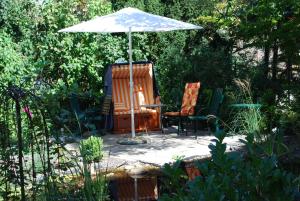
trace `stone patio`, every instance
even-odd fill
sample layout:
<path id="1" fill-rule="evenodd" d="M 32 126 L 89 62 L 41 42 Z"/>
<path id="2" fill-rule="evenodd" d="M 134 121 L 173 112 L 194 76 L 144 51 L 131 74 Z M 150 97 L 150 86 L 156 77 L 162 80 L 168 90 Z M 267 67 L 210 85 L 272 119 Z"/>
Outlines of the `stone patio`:
<path id="1" fill-rule="evenodd" d="M 160 168 L 166 163 L 173 163 L 178 157 L 186 161 L 191 161 L 210 157 L 210 151 L 208 147 L 209 144 L 213 143 L 212 140 L 216 138 L 207 132 L 199 132 L 196 139 L 194 133 L 189 133 L 187 137 L 185 134 L 181 135 L 177 135 L 176 130 L 169 127 L 168 131 L 164 134 L 160 132 L 153 132 L 146 134 L 137 133 L 137 136 L 141 136 L 148 141 L 146 144 L 130 145 L 121 145 L 116 142 L 119 140 L 126 137 L 130 137 L 130 134 L 126 134 L 122 135 L 118 134 L 108 134 L 102 137 L 104 142 L 104 147 L 105 155 L 103 160 L 100 165 L 102 168 L 113 169 L 120 168 L 127 170 L 133 169 L 137 167 L 146 167 L 148 166 Z M 243 148 L 243 144 L 238 140 L 244 139 L 244 136 L 233 136 L 225 138 L 224 142 L 227 143 L 227 151 L 237 151 Z M 69 149 L 78 150 L 78 143 L 73 143 L 68 145 Z"/>

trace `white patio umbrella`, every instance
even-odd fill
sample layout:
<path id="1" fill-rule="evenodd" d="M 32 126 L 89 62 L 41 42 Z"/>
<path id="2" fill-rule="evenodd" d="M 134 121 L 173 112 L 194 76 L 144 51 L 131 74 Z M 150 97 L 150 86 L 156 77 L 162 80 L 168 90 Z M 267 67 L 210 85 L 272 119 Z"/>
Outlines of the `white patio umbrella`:
<path id="1" fill-rule="evenodd" d="M 114 13 L 99 17 L 95 17 L 94 19 L 84 22 L 78 24 L 58 31 L 61 32 L 83 32 L 106 33 L 110 33 L 123 32 L 128 33 L 129 43 L 129 48 L 128 52 L 129 56 L 130 72 L 130 95 L 131 117 L 131 129 L 132 137 L 135 137 L 134 115 L 133 96 L 133 79 L 132 56 L 132 41 L 131 32 L 163 32 L 177 30 L 202 29 L 202 27 L 176 20 L 165 17 L 160 16 L 147 13 L 135 8 L 128 7 L 120 10 Z"/>

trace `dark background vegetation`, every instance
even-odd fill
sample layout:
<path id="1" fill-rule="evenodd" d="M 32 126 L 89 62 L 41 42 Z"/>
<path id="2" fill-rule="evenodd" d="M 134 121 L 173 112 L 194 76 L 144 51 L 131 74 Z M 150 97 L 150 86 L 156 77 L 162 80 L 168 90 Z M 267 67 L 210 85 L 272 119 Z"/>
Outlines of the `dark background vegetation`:
<path id="1" fill-rule="evenodd" d="M 164 103 L 180 102 L 180 94 L 186 82 L 200 80 L 202 84 L 202 89 L 207 88 L 221 87 L 226 88 L 227 92 L 232 89 L 232 78 L 238 78 L 249 79 L 252 83 L 255 99 L 265 104 L 269 120 L 269 128 L 275 127 L 281 119 L 288 119 L 294 122 L 299 111 L 299 71 L 300 54 L 299 50 L 300 30 L 300 2 L 291 0 L 272 0 L 250 1 L 234 0 L 228 1 L 206 0 L 150 0 L 109 1 L 105 0 L 47 0 L 43 1 L 25 0 L 2 0 L 0 4 L 0 77 L 1 83 L 18 84 L 30 88 L 35 84 L 48 83 L 49 90 L 45 91 L 43 95 L 54 110 L 66 106 L 66 99 L 71 92 L 83 93 L 87 96 L 94 97 L 91 101 L 96 104 L 103 92 L 103 77 L 106 67 L 120 58 L 127 60 L 127 38 L 125 34 L 111 34 L 57 33 L 58 30 L 92 18 L 98 15 L 104 15 L 128 6 L 136 7 L 145 11 L 201 25 L 205 29 L 198 31 L 180 31 L 168 33 L 135 33 L 133 37 L 134 60 L 149 60 L 155 63 L 162 99 Z"/>

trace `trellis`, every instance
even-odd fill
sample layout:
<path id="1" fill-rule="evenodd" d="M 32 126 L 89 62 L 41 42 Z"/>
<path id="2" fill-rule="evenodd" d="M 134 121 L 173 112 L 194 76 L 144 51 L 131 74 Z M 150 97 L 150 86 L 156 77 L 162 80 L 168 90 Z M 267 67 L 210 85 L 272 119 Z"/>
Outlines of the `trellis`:
<path id="1" fill-rule="evenodd" d="M 28 196 L 33 200 L 34 200 L 38 189 L 42 187 L 42 181 L 48 178 L 52 172 L 50 154 L 50 145 L 49 130 L 46 118 L 47 112 L 41 100 L 31 92 L 23 89 L 17 86 L 0 86 L 0 164 L 0 190 L 3 200 L 18 199 L 25 201 Z"/>

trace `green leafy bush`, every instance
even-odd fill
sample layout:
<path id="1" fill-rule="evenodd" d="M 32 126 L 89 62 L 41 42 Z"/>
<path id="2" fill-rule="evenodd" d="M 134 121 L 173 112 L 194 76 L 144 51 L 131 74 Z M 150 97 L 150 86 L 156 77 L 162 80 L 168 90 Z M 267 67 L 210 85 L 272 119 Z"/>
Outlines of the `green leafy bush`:
<path id="1" fill-rule="evenodd" d="M 226 154 L 226 144 L 222 142 L 226 135 L 226 133 L 222 131 L 215 134 L 216 140 L 209 146 L 212 156 L 210 160 L 196 165 L 200 170 L 202 175 L 195 178 L 193 181 L 187 182 L 185 188 L 180 187 L 173 189 L 172 193 L 168 192 L 168 195 L 164 194 L 160 200 L 187 200 L 191 201 L 196 200 L 214 201 L 219 200 L 242 201 L 264 200 L 293 201 L 297 193 L 299 193 L 299 178 L 292 174 L 282 169 L 278 166 L 278 160 L 276 155 L 267 156 L 261 155 L 261 146 L 255 143 L 253 134 L 248 135 L 243 143 L 245 144 L 247 152 L 245 155 L 242 153 L 236 153 Z M 182 177 L 177 177 L 178 183 Z M 172 179 L 172 180 L 174 184 L 174 177 Z"/>
<path id="2" fill-rule="evenodd" d="M 0 83 L 3 84 L 20 84 L 21 78 L 30 73 L 31 68 L 27 67 L 27 60 L 26 56 L 24 56 L 20 50 L 20 45 L 19 45 L 15 43 L 10 35 L 0 30 Z"/>
<path id="3" fill-rule="evenodd" d="M 99 161 L 103 158 L 103 141 L 100 137 L 96 137 L 92 136 L 87 139 L 81 141 L 80 144 L 80 152 L 83 159 L 85 161 L 88 163 Z"/>
<path id="4" fill-rule="evenodd" d="M 80 151 L 81 155 L 83 158 L 83 173 L 82 171 L 84 181 L 84 185 L 83 192 L 86 199 L 84 200 L 91 201 L 101 201 L 108 200 L 108 192 L 106 176 L 102 172 L 94 171 L 96 167 L 95 163 L 93 164 L 92 162 L 99 162 L 103 157 L 103 141 L 101 138 L 92 136 L 85 140 L 82 140 L 80 144 Z M 95 176 L 94 178 L 93 180 L 93 176 Z"/>

